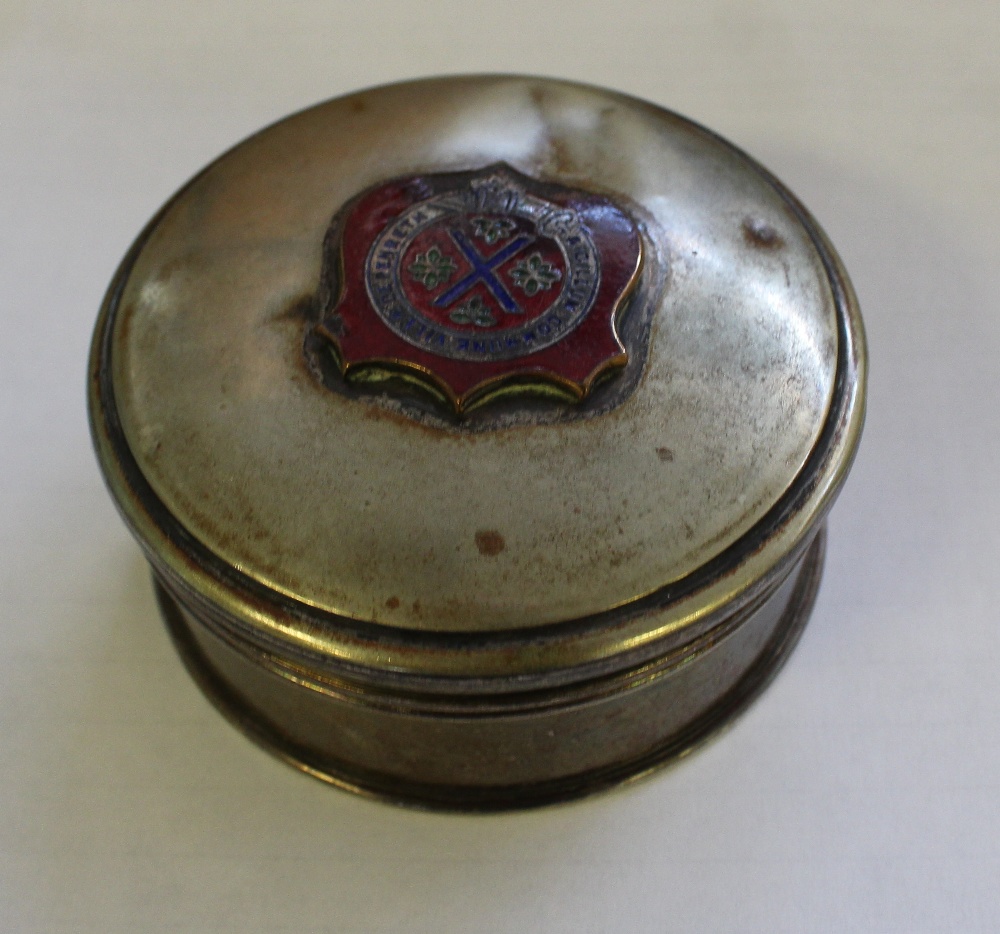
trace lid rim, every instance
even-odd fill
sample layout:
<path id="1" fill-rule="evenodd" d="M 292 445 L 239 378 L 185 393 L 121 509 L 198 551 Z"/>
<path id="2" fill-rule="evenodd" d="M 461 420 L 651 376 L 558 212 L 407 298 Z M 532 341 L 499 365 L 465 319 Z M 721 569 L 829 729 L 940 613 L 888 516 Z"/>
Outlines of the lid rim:
<path id="1" fill-rule="evenodd" d="M 856 299 L 839 258 L 818 224 L 793 194 L 755 160 L 711 131 L 693 124 L 743 158 L 784 200 L 808 234 L 822 262 L 833 299 L 837 321 L 837 359 L 832 395 L 822 429 L 804 464 L 770 509 L 741 537 L 689 575 L 621 605 L 584 616 L 528 628 L 475 632 L 418 630 L 349 618 L 282 594 L 228 564 L 183 527 L 151 488 L 129 447 L 119 417 L 112 379 L 112 334 L 121 296 L 139 254 L 163 217 L 179 197 L 219 160 L 212 163 L 177 192 L 151 220 L 122 260 L 104 300 L 92 343 L 89 388 L 89 411 L 92 434 L 105 480 L 125 520 L 146 551 L 204 598 L 280 642 L 318 645 L 333 659 L 356 661 L 374 669 L 433 672 L 458 666 L 478 671 L 488 658 L 508 654 L 513 647 L 524 652 L 528 669 L 550 666 L 559 657 L 559 668 L 619 655 L 639 646 L 648 646 L 674 631 L 687 630 L 720 609 L 756 598 L 805 548 L 843 483 L 857 449 L 864 413 L 866 357 L 863 329 Z M 642 624 L 664 614 L 671 619 L 650 629 Z M 278 626 L 279 615 L 289 623 Z"/>

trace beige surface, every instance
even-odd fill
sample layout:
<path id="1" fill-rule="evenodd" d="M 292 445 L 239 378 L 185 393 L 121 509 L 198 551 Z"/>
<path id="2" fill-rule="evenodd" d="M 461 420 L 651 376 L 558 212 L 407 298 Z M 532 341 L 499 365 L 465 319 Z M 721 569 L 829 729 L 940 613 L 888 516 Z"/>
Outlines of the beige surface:
<path id="1" fill-rule="evenodd" d="M 1000 129 L 999 8 L 993 3 L 596 3 L 420 4 L 8 3 L 0 7 L 0 289 L 7 350 L 3 364 L 0 526 L 0 775 L 0 929 L 21 932 L 247 931 L 424 932 L 991 932 L 1000 928 L 996 881 L 1000 874 L 1000 691 L 998 430 Z M 653 780 L 578 805 L 484 820 L 403 812 L 338 794 L 272 761 L 236 734 L 207 706 L 176 661 L 156 616 L 142 563 L 102 488 L 87 438 L 82 387 L 88 336 L 103 288 L 135 232 L 181 181 L 234 140 L 292 109 L 338 92 L 417 74 L 498 69 L 560 74 L 655 99 L 712 127 L 756 155 L 806 201 L 842 252 L 865 309 L 873 362 L 868 424 L 860 458 L 832 517 L 828 573 L 805 638 L 770 691 L 721 741 Z"/>

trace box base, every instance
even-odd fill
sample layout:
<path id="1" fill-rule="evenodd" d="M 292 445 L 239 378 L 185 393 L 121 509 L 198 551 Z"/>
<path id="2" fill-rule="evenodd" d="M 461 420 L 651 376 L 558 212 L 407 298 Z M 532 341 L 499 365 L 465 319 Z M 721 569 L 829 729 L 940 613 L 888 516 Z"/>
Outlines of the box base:
<path id="1" fill-rule="evenodd" d="M 821 529 L 791 575 L 791 594 L 764 643 L 732 685 L 688 721 L 636 755 L 567 775 L 538 781 L 491 784 L 413 781 L 347 762 L 314 746 L 299 742 L 265 713 L 249 705 L 209 656 L 192 630 L 190 620 L 169 592 L 154 578 L 159 605 L 178 651 L 195 681 L 218 709 L 247 736 L 278 757 L 306 773 L 348 791 L 402 805 L 456 811 L 493 811 L 540 806 L 579 798 L 625 782 L 634 781 L 686 755 L 723 729 L 763 691 L 791 652 L 812 610 L 821 577 L 825 544 L 825 529 Z"/>

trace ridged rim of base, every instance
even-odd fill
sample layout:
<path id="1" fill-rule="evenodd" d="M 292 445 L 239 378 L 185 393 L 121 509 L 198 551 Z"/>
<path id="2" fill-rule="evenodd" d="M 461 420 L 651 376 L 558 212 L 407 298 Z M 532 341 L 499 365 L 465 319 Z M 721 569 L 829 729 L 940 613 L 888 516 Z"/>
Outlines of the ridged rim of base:
<path id="1" fill-rule="evenodd" d="M 195 641 L 174 598 L 154 579 L 157 600 L 173 641 L 187 669 L 204 694 L 227 719 L 258 745 L 292 766 L 333 786 L 373 799 L 417 808 L 465 812 L 488 812 L 530 808 L 574 800 L 640 778 L 683 757 L 720 732 L 751 704 L 774 678 L 796 644 L 811 613 L 819 588 L 825 553 L 825 528 L 821 528 L 802 560 L 794 590 L 770 640 L 735 685 L 699 717 L 638 758 L 565 777 L 536 783 L 501 786 L 466 786 L 410 782 L 329 759 L 288 739 L 261 714 L 244 703 L 212 666 Z"/>

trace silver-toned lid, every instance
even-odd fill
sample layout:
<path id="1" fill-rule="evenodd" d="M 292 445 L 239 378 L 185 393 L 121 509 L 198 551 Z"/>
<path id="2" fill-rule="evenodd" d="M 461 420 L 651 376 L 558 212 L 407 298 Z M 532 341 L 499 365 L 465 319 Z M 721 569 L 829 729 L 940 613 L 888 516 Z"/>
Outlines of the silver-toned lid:
<path id="1" fill-rule="evenodd" d="M 596 617 L 699 576 L 699 583 L 663 600 L 653 629 L 639 621 L 586 650 L 599 655 L 661 634 L 738 596 L 799 548 L 829 504 L 852 458 L 862 420 L 863 340 L 850 288 L 830 246 L 803 208 L 764 170 L 718 137 L 677 116 L 626 96 L 551 80 L 487 77 L 421 81 L 362 92 L 306 110 L 252 137 L 211 165 L 167 205 L 128 259 L 109 304 L 100 366 L 111 369 L 102 405 L 113 404 L 124 444 L 161 506 L 184 532 L 235 574 L 318 614 L 405 630 L 448 633 L 507 632 Z M 414 386 L 429 352 L 393 315 L 394 303 L 439 302 L 443 341 L 489 332 L 507 299 L 522 317 L 535 295 L 578 286 L 591 304 L 617 262 L 603 245 L 601 223 L 636 232 L 631 271 L 606 298 L 607 324 L 624 349 L 591 384 L 553 377 L 562 394 L 501 394 L 463 412 L 442 386 L 475 369 L 456 350 L 424 387 Z M 416 360 L 352 379 L 347 334 L 360 332 L 345 308 L 351 295 L 375 309 L 396 356 L 412 345 Z M 276 635 L 351 658 L 353 642 L 321 622 L 284 622 Z M 554 206 L 568 210 L 596 244 L 586 257 L 542 224 Z M 184 568 L 177 540 L 132 515 L 142 538 L 211 597 L 196 571 Z M 429 207 L 440 204 L 453 225 L 454 257 L 432 252 Z M 397 277 L 397 298 L 380 298 L 376 253 L 384 247 Z M 472 201 L 488 185 L 518 201 L 508 222 L 494 202 Z M 527 247 L 505 267 L 488 263 L 519 231 Z M 519 390 L 525 378 L 509 376 L 496 352 L 482 364 Z M 464 197 L 467 253 L 460 253 L 455 204 Z M 411 218 L 397 248 L 387 218 Z M 449 305 L 443 299 L 475 274 L 480 277 Z M 404 207 L 384 208 L 400 190 L 407 192 Z M 104 446 L 105 469 L 120 457 Z"/>

